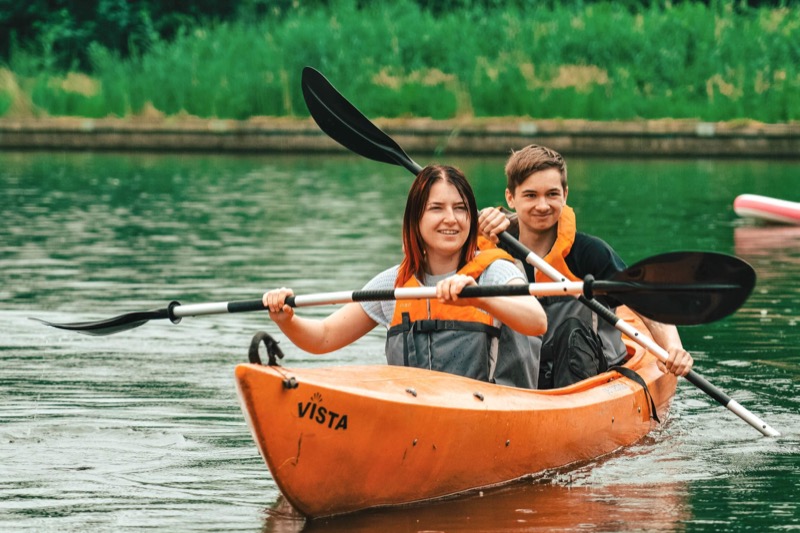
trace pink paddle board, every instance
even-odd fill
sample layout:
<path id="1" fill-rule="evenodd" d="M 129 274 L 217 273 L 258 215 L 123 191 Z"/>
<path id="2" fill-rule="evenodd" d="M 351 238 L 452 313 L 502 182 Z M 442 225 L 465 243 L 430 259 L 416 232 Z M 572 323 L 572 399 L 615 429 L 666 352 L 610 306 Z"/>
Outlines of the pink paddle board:
<path id="1" fill-rule="evenodd" d="M 742 217 L 750 217 L 773 222 L 800 225 L 800 203 L 794 202 L 763 196 L 751 194 L 743 194 L 736 197 L 733 204 L 733 208 L 736 214 Z"/>

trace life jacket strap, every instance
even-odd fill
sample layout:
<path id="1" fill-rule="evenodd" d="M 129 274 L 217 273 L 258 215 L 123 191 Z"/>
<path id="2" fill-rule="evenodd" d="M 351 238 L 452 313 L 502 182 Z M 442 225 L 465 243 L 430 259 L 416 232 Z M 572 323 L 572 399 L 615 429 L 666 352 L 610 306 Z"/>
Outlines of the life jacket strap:
<path id="1" fill-rule="evenodd" d="M 402 315 L 402 323 L 394 328 L 399 328 L 403 331 L 408 331 L 411 329 L 411 325 L 410 316 L 408 312 L 404 312 Z M 404 334 L 403 339 L 403 348 L 404 366 L 406 367 L 410 366 L 408 361 L 410 360 L 409 355 L 408 336 Z"/>
<path id="2" fill-rule="evenodd" d="M 500 338 L 500 328 L 476 322 L 459 321 L 455 320 L 429 319 L 418 320 L 412 322 L 406 320 L 407 313 L 403 313 L 404 322 L 391 327 L 388 331 L 388 336 L 392 336 L 398 334 L 407 332 L 411 330 L 412 325 L 417 332 L 424 333 L 430 333 L 440 331 L 462 331 L 479 332 L 484 333 L 494 338 Z"/>
<path id="3" fill-rule="evenodd" d="M 656 407 L 647 385 L 643 378 L 633 370 L 627 367 L 621 366 L 613 366 L 608 369 L 610 371 L 615 371 L 637 383 L 643 388 L 647 400 L 648 400 L 650 408 L 650 417 L 660 424 L 660 420 L 657 414 Z"/>

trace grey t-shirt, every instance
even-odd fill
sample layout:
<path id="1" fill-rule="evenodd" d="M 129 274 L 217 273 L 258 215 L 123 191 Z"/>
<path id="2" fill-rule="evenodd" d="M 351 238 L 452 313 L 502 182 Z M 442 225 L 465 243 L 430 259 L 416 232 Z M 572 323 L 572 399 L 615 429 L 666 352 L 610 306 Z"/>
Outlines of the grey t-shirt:
<path id="1" fill-rule="evenodd" d="M 480 276 L 477 281 L 479 285 L 504 285 L 515 279 L 527 283 L 524 273 L 513 263 L 509 261 L 500 260 L 492 262 Z M 386 300 L 384 301 L 373 301 L 361 302 L 362 307 L 369 317 L 381 325 L 388 328 L 394 314 L 396 300 Z M 364 290 L 389 290 L 394 288 L 399 268 L 399 264 L 378 274 L 363 287 Z M 420 283 L 424 286 L 433 287 L 440 281 L 457 273 L 454 271 L 449 273 L 435 276 L 427 275 Z"/>

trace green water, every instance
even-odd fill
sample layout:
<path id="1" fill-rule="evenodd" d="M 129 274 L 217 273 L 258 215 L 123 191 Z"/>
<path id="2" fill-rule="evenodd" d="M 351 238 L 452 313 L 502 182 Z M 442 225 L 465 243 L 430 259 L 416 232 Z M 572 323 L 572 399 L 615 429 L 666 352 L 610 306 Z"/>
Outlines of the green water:
<path id="1" fill-rule="evenodd" d="M 696 370 L 784 434 L 768 440 L 686 382 L 681 382 L 667 423 L 637 444 L 588 464 L 556 472 L 532 482 L 445 502 L 307 524 L 284 509 L 278 490 L 256 450 L 239 409 L 233 382 L 233 365 L 245 361 L 250 336 L 261 328 L 281 338 L 266 316 L 257 313 L 190 318 L 177 325 L 161 320 L 110 337 L 89 337 L 45 327 L 28 317 L 57 321 L 95 320 L 130 311 L 162 307 L 172 300 L 195 303 L 258 298 L 268 287 L 292 286 L 298 294 L 359 288 L 375 273 L 400 260 L 399 227 L 410 177 L 402 169 L 351 157 L 254 157 L 49 153 L 0 153 L 0 325 L 0 531 L 252 531 L 341 530 L 542 531 L 582 529 L 608 531 L 800 529 L 800 361 L 799 346 L 800 227 L 763 226 L 737 217 L 730 206 L 738 193 L 756 193 L 800 201 L 800 165 L 795 161 L 570 159 L 570 197 L 581 229 L 603 236 L 629 263 L 666 250 L 704 250 L 734 253 L 751 262 L 759 276 L 755 293 L 735 315 L 713 324 L 681 329 L 685 344 L 696 358 Z M 382 363 L 383 336 L 376 330 L 348 349 L 325 356 L 310 356 L 283 342 L 287 366 Z M 463 167 L 474 182 L 480 206 L 502 202 L 502 159 L 451 158 L 445 161 Z M 304 308 L 305 316 L 325 316 L 332 308 Z"/>

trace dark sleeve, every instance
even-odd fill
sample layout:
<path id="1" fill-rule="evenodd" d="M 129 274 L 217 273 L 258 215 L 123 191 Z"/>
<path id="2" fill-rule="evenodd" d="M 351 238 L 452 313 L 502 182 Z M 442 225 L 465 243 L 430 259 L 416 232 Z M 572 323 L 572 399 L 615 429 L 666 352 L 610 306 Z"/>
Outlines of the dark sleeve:
<path id="1" fill-rule="evenodd" d="M 570 252 L 566 258 L 567 265 L 576 276 L 582 278 L 590 274 L 596 279 L 610 279 L 614 274 L 627 268 L 626 264 L 610 245 L 598 237 L 578 232 Z M 600 302 L 612 306 L 613 308 L 621 304 L 614 299 L 609 297 L 597 297 Z"/>

